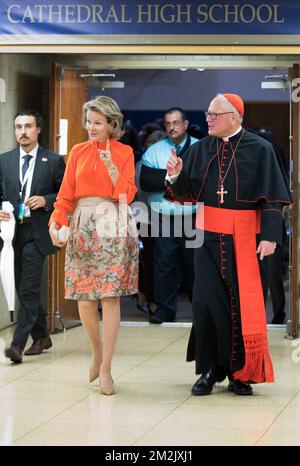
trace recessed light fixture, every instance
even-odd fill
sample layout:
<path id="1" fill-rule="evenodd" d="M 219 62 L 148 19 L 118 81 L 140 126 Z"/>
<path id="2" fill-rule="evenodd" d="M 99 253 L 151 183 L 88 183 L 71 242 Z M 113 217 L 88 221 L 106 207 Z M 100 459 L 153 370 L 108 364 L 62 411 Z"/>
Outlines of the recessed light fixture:
<path id="1" fill-rule="evenodd" d="M 100 87 L 101 89 L 110 88 L 124 88 L 125 86 L 125 85 L 124 81 L 113 81 L 99 80 L 97 87 Z"/>
<path id="2" fill-rule="evenodd" d="M 264 81 L 262 82 L 261 83 L 261 88 L 264 89 L 281 89 L 286 90 L 290 87 L 289 86 L 287 81 Z"/>

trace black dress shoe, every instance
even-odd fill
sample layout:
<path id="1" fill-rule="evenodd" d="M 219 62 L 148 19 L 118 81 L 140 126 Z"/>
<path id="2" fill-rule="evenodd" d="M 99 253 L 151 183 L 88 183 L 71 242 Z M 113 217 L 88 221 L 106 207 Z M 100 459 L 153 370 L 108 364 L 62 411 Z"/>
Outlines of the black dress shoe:
<path id="1" fill-rule="evenodd" d="M 238 380 L 231 380 L 228 386 L 228 390 L 233 392 L 238 395 L 253 395 L 253 391 L 251 385 L 244 383 Z"/>
<path id="2" fill-rule="evenodd" d="M 164 321 L 164 316 L 161 315 L 157 313 L 153 313 L 155 314 L 150 314 L 149 317 L 149 322 L 153 324 L 162 324 Z"/>
<path id="3" fill-rule="evenodd" d="M 22 357 L 23 349 L 17 345 L 11 344 L 11 346 L 5 349 L 4 353 L 7 358 L 10 358 L 10 360 L 16 363 L 22 363 Z"/>
<path id="4" fill-rule="evenodd" d="M 192 388 L 191 393 L 196 396 L 207 395 L 211 393 L 214 385 L 215 384 L 217 380 L 217 376 L 216 371 L 215 369 L 210 369 L 209 371 L 203 374 L 202 375 L 195 383 Z"/>
<path id="5" fill-rule="evenodd" d="M 37 355 L 41 354 L 44 349 L 48 349 L 52 347 L 52 342 L 50 336 L 47 336 L 47 337 L 39 339 L 33 343 L 29 349 L 24 352 L 26 353 L 24 353 L 26 356 Z"/>
<path id="6" fill-rule="evenodd" d="M 271 322 L 273 324 L 283 324 L 286 316 L 287 315 L 283 312 L 284 313 L 276 313 L 273 318 Z"/>
<path id="7" fill-rule="evenodd" d="M 149 322 L 155 324 L 161 324 L 164 322 L 173 322 L 175 321 L 175 317 L 168 316 L 161 310 L 153 313 L 149 314 Z"/>

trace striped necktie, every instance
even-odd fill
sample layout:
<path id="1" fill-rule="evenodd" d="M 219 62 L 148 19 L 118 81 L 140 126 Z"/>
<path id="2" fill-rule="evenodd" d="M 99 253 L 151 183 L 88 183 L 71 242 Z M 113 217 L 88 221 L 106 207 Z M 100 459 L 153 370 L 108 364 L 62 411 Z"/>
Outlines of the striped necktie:
<path id="1" fill-rule="evenodd" d="M 181 149 L 180 145 L 175 145 L 175 152 L 177 156 L 181 151 Z"/>
<path id="2" fill-rule="evenodd" d="M 29 167 L 30 161 L 33 156 L 31 154 L 27 154 L 23 157 L 24 161 L 22 167 L 22 183 L 24 179 L 27 171 Z M 26 191 L 27 179 L 26 182 L 23 186 L 22 193 L 22 201 L 24 200 Z"/>
<path id="3" fill-rule="evenodd" d="M 29 167 L 30 161 L 33 156 L 31 154 L 27 154 L 23 157 L 24 161 L 22 167 L 22 180 L 23 182 L 26 173 Z"/>

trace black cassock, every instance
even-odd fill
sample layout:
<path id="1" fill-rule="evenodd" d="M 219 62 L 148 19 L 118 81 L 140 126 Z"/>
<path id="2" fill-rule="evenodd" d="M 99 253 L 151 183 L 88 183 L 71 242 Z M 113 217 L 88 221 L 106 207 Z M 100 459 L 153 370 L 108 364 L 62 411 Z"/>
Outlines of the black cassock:
<path id="1" fill-rule="evenodd" d="M 290 192 L 282 164 L 275 153 L 271 144 L 262 138 L 248 131 L 243 130 L 226 141 L 215 137 L 209 136 L 192 145 L 183 157 L 183 169 L 178 179 L 169 189 L 169 195 L 175 194 L 176 198 L 203 202 L 207 206 L 238 210 L 261 210 L 261 232 L 256 241 L 267 240 L 282 244 L 282 208 L 292 200 Z M 233 372 L 243 368 L 245 361 L 245 354 L 242 334 L 236 265 L 232 235 L 204 231 L 204 246 L 195 249 L 194 261 L 195 267 L 195 278 L 193 294 L 193 322 L 187 350 L 187 361 L 196 360 L 196 374 L 204 373 L 212 367 L 220 366 Z M 224 188 L 227 192 L 224 196 L 224 203 L 220 203 L 220 197 L 217 193 L 220 189 L 219 171 L 224 181 Z"/>

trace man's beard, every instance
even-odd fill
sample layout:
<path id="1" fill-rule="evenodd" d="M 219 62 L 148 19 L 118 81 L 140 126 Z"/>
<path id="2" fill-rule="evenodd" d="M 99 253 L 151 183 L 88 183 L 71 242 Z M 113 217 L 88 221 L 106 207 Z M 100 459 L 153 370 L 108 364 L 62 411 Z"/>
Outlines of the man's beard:
<path id="1" fill-rule="evenodd" d="M 30 144 L 30 143 L 28 138 L 21 138 L 19 142 L 21 146 L 26 146 Z"/>

